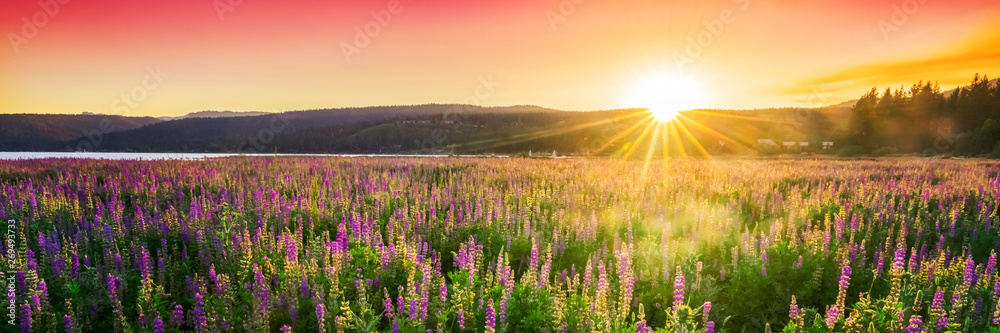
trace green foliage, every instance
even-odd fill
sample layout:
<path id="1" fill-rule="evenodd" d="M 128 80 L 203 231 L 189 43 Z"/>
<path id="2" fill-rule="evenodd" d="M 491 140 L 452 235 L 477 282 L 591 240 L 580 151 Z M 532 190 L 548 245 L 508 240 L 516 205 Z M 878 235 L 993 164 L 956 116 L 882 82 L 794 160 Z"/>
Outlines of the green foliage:
<path id="1" fill-rule="evenodd" d="M 899 151 L 896 147 L 892 146 L 886 146 L 873 151 L 871 155 L 877 157 L 881 157 L 883 156 L 897 154 Z"/>
<path id="2" fill-rule="evenodd" d="M 838 150 L 837 155 L 840 157 L 852 157 L 864 154 L 866 150 L 862 146 L 856 145 L 849 145 L 843 147 Z"/>

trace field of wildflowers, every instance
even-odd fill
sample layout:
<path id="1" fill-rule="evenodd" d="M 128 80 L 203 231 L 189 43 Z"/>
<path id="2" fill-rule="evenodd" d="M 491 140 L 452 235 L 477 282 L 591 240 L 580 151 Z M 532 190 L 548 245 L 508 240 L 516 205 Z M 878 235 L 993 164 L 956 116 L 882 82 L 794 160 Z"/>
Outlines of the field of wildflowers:
<path id="1" fill-rule="evenodd" d="M 995 162 L 904 159 L 877 161 L 662 161 L 649 163 L 598 160 L 322 158 L 231 158 L 196 161 L 114 161 L 51 159 L 0 162 L 0 214 L 5 292 L 1 330 L 28 332 L 728 332 L 1000 332 L 1000 284 L 996 264 L 1000 164 Z"/>

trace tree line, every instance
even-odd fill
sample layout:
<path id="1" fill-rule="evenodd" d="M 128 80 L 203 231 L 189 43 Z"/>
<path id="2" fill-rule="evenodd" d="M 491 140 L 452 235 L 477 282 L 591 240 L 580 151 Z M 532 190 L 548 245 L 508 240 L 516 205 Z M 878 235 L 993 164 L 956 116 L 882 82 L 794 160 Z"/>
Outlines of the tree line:
<path id="1" fill-rule="evenodd" d="M 873 88 L 862 96 L 855 104 L 847 138 L 848 143 L 870 153 L 882 150 L 897 150 L 901 152 L 919 152 L 928 155 L 948 154 L 966 156 L 985 154 L 1000 156 L 1000 87 L 995 80 L 991 82 L 987 76 L 976 74 L 969 85 L 943 93 L 938 84 L 921 81 L 908 88 L 886 89 L 881 94 L 877 88 Z"/>

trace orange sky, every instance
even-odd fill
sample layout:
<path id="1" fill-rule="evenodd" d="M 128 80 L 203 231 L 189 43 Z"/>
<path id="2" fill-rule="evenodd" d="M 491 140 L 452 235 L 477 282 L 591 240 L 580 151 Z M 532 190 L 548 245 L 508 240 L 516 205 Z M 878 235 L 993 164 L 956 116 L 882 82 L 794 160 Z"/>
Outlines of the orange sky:
<path id="1" fill-rule="evenodd" d="M 1000 1 L 848 0 L 841 1 L 763 0 L 530 0 L 478 1 L 414 0 L 383 1 L 255 0 L 197 0 L 89 1 L 45 0 L 54 5 L 42 7 L 37 1 L 4 1 L 0 13 L 0 30 L 6 38 L 0 54 L 0 113 L 94 113 L 165 116 L 204 110 L 274 111 L 351 106 L 473 102 L 484 105 L 532 104 L 568 110 L 590 110 L 643 106 L 627 104 L 628 87 L 656 73 L 686 77 L 707 89 L 707 108 L 746 108 L 832 104 L 859 96 L 873 86 L 907 86 L 918 80 L 938 80 L 945 89 L 969 82 L 975 72 L 1000 76 L 1000 23 Z M 344 45 L 353 44 L 358 27 L 378 28 L 367 45 L 345 58 Z M 384 27 L 372 16 L 373 11 L 382 13 Z M 23 19 L 42 23 L 25 26 Z"/>

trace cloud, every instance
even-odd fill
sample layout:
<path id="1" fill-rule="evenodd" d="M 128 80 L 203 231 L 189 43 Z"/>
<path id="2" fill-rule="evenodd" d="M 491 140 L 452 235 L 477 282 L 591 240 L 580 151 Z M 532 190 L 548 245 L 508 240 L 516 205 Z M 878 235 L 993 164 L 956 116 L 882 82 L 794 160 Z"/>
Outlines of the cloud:
<path id="1" fill-rule="evenodd" d="M 943 87 L 967 84 L 976 73 L 987 75 L 993 77 L 1000 76 L 1000 50 L 995 46 L 1000 44 L 1000 29 L 991 27 L 979 35 L 954 45 L 941 47 L 944 51 L 926 56 L 897 60 L 889 60 L 852 66 L 824 75 L 802 80 L 791 86 L 777 88 L 769 92 L 792 97 L 810 94 L 815 86 L 823 86 L 830 94 L 841 95 L 848 92 L 864 91 L 876 86 L 908 86 L 921 81 L 936 81 Z"/>

